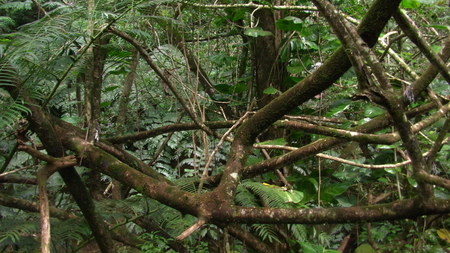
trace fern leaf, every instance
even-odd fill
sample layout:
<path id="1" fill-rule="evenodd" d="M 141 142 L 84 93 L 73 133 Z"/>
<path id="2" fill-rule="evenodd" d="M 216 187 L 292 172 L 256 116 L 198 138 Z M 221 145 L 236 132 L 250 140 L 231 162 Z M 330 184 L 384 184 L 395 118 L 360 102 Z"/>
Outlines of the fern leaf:
<path id="1" fill-rule="evenodd" d="M 263 241 L 268 240 L 269 242 L 273 242 L 275 241 L 279 243 L 280 243 L 276 232 L 272 224 L 255 224 L 251 225 L 251 228 L 256 231 L 258 235 Z"/>

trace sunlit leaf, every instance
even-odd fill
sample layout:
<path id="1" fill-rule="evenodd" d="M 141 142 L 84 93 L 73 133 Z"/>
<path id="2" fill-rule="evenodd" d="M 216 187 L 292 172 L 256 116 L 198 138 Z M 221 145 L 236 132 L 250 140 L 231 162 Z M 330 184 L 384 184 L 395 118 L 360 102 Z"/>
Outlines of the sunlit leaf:
<path id="1" fill-rule="evenodd" d="M 272 32 L 268 31 L 264 31 L 260 28 L 250 28 L 244 31 L 244 35 L 250 36 L 251 37 L 268 36 L 273 35 Z"/>
<path id="2" fill-rule="evenodd" d="M 272 95 L 277 93 L 278 92 L 280 91 L 276 89 L 275 88 L 271 86 L 267 88 L 263 91 L 264 94 L 268 94 Z"/>
<path id="3" fill-rule="evenodd" d="M 437 229 L 437 233 L 440 238 L 450 243 L 450 231 L 446 230 L 448 229 L 443 228 L 438 230 Z"/>
<path id="4" fill-rule="evenodd" d="M 374 106 L 368 106 L 364 112 L 364 116 L 366 117 L 373 118 L 385 112 L 384 111 L 382 108 Z"/>
<path id="5" fill-rule="evenodd" d="M 402 0 L 401 5 L 400 3 L 401 7 L 405 8 L 418 9 L 416 8 L 420 7 L 420 2 L 417 0 Z"/>
<path id="6" fill-rule="evenodd" d="M 417 181 L 414 179 L 410 177 L 408 177 L 408 182 L 411 186 L 416 187 L 417 187 Z"/>

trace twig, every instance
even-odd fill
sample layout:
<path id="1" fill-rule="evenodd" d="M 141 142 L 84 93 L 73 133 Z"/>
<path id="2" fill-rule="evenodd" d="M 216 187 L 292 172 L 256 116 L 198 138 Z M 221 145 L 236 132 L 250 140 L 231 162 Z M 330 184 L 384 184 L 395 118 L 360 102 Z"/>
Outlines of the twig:
<path id="1" fill-rule="evenodd" d="M 200 217 L 197 221 L 196 223 L 195 223 L 183 232 L 177 237 L 176 236 L 176 240 L 180 241 L 186 238 L 197 230 L 206 223 L 206 220 L 204 218 Z"/>
<path id="2" fill-rule="evenodd" d="M 200 195 L 204 182 L 208 174 L 208 169 L 215 155 L 219 150 L 219 149 L 223 143 L 227 138 L 228 135 L 238 126 L 253 112 L 246 112 L 239 120 L 234 123 L 232 127 L 225 132 L 219 142 L 216 146 L 212 153 L 209 157 L 205 165 L 204 171 L 203 171 L 202 175 L 198 189 L 198 195 Z"/>

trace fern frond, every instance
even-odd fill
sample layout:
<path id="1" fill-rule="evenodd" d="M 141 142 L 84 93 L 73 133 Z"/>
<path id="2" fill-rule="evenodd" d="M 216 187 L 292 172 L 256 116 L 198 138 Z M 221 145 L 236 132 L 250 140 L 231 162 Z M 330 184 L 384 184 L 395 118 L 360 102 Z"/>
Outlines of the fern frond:
<path id="1" fill-rule="evenodd" d="M 287 227 L 289 229 L 290 233 L 296 241 L 307 241 L 307 231 L 305 226 L 301 224 L 288 224 Z"/>
<path id="2" fill-rule="evenodd" d="M 262 202 L 266 205 L 270 207 L 280 208 L 284 208 L 291 207 L 288 203 L 285 202 L 281 195 L 280 195 L 282 191 L 280 187 L 272 187 L 256 182 L 249 182 L 251 181 L 242 183 L 242 186 L 245 187 L 251 191 L 260 198 Z"/>
<path id="3" fill-rule="evenodd" d="M 23 10 L 32 10 L 33 6 L 33 2 L 29 1 L 16 1 L 14 2 L 10 2 L 0 5 L 0 9 L 10 9 L 18 11 Z"/>
<path id="4" fill-rule="evenodd" d="M 11 31 L 11 27 L 14 27 L 15 25 L 15 24 L 14 20 L 9 17 L 0 16 L 0 32 L 7 32 Z"/>
<path id="5" fill-rule="evenodd" d="M 239 205 L 241 206 L 248 207 L 256 207 L 260 206 L 258 203 L 258 201 L 254 194 L 253 194 L 245 187 L 241 185 L 239 185 L 236 190 L 235 202 Z"/>
<path id="6" fill-rule="evenodd" d="M 80 219 L 71 219 L 62 221 L 53 219 L 51 221 L 51 233 L 53 243 L 56 244 L 63 241 L 70 240 L 82 241 L 83 239 L 88 237 L 91 233 L 90 229 L 88 225 L 84 220 Z"/>
<path id="7" fill-rule="evenodd" d="M 273 242 L 275 241 L 279 243 L 280 243 L 278 236 L 272 224 L 253 224 L 252 226 L 251 224 L 251 229 L 255 230 L 257 234 L 263 241 L 268 240 L 269 242 Z"/>
<path id="8" fill-rule="evenodd" d="M 194 177 L 190 177 L 192 178 L 181 178 L 173 181 L 181 190 L 192 193 L 196 193 L 198 189 L 196 185 L 197 184 L 199 183 L 199 179 Z"/>
<path id="9" fill-rule="evenodd" d="M 16 244 L 20 244 L 21 238 L 26 237 L 33 236 L 39 232 L 40 228 L 40 224 L 39 220 L 12 219 L 2 219 L 0 223 L 0 245 L 8 245 L 8 243 Z"/>
<path id="10" fill-rule="evenodd" d="M 0 88 L 0 128 L 5 129 L 9 125 L 13 125 L 20 118 L 22 114 L 28 114 L 32 112 L 28 109 L 25 105 L 21 100 L 22 99 L 13 100 L 10 96 L 4 89 Z"/>

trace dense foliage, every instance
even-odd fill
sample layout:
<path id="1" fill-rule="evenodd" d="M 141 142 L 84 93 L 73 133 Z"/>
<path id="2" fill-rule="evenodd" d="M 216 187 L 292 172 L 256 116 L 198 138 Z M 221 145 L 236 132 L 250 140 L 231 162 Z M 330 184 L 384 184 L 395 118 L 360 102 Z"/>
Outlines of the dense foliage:
<path id="1" fill-rule="evenodd" d="M 0 225 L 0 252 L 7 252 L 264 252 L 405 252 L 446 252 L 450 250 L 449 214 L 450 210 L 449 149 L 450 71 L 446 63 L 450 56 L 449 13 L 448 2 L 440 0 L 349 0 L 185 1 L 161 0 L 89 1 L 0 0 L 0 129 Z"/>

